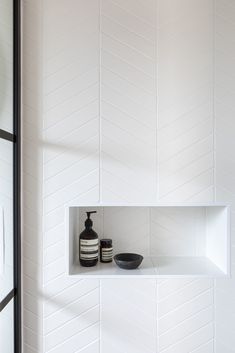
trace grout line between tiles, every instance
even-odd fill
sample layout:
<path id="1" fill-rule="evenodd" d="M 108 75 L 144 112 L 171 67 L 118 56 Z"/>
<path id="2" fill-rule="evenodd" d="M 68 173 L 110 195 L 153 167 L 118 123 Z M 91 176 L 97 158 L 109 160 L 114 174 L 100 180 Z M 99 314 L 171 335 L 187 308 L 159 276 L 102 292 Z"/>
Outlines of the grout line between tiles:
<path id="1" fill-rule="evenodd" d="M 159 117 L 158 94 L 159 89 L 158 88 L 158 38 L 158 30 L 159 10 L 159 4 L 158 0 L 156 0 L 156 4 L 155 13 L 156 18 L 155 37 L 155 47 L 154 45 L 155 51 L 155 79 L 156 99 L 156 202 L 158 202 L 160 198 L 159 196 L 160 192 L 159 192 L 160 187 L 159 178 L 160 173 L 159 170 L 159 164 L 158 139 L 159 121 Z"/>
<path id="2" fill-rule="evenodd" d="M 99 353 L 103 352 L 102 351 L 102 329 L 101 325 L 102 321 L 102 281 L 100 278 L 99 295 L 99 304 L 100 302 L 99 309 Z"/>
<path id="3" fill-rule="evenodd" d="M 158 280 L 156 280 L 156 299 L 155 297 L 156 303 L 155 302 L 156 308 L 155 307 L 156 312 L 156 349 L 157 353 L 159 353 L 159 329 L 158 325 L 159 327 L 158 314 Z"/>
<path id="4" fill-rule="evenodd" d="M 217 168 L 216 163 L 217 162 L 216 155 L 216 109 L 215 105 L 216 99 L 215 100 L 216 92 L 216 60 L 215 56 L 216 42 L 216 0 L 214 0 L 213 3 L 213 25 L 212 23 L 213 31 L 213 42 L 212 46 L 213 50 L 213 56 L 212 60 L 213 70 L 212 74 L 213 74 L 212 82 L 213 82 L 212 100 L 213 108 L 212 106 L 213 116 L 213 149 L 214 175 L 213 173 L 214 181 L 213 179 L 214 185 L 214 190 L 213 201 L 216 202 L 217 200 L 217 183 L 216 172 Z M 216 332 L 216 279 L 214 279 L 213 282 L 213 304 L 214 310 L 213 314 L 214 324 L 213 330 L 214 328 L 213 341 L 213 353 L 216 353 L 217 349 L 216 340 L 217 337 Z"/>
<path id="5" fill-rule="evenodd" d="M 101 24 L 102 0 L 99 0 L 99 49 L 98 47 L 99 53 L 99 202 L 102 203 L 102 84 L 101 80 L 102 76 L 101 68 L 102 58 L 102 37 Z"/>
<path id="6" fill-rule="evenodd" d="M 102 84 L 101 80 L 102 76 L 101 70 L 102 66 L 101 67 L 102 59 L 102 25 L 101 21 L 102 9 L 102 0 L 99 0 L 99 201 L 101 204 L 103 199 L 102 178 L 102 100 L 101 102 L 102 96 Z M 102 302 L 101 298 L 102 294 L 102 281 L 100 278 L 99 283 L 99 353 L 103 352 L 102 351 L 102 332 L 101 328 L 102 316 L 101 318 L 102 312 Z M 102 234 L 104 237 L 104 206 L 102 209 Z"/>

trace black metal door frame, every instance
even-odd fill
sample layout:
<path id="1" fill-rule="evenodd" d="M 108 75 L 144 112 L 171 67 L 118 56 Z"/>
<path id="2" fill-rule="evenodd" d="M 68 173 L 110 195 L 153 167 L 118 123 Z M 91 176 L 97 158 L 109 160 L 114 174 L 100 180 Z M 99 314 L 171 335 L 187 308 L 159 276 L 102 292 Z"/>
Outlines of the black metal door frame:
<path id="1" fill-rule="evenodd" d="M 13 285 L 14 287 L 0 303 L 0 312 L 5 308 L 10 301 L 14 299 L 14 353 L 22 353 L 21 330 L 21 126 L 20 122 L 21 114 L 21 10 L 21 0 L 13 0 L 13 134 L 0 129 L 0 138 L 9 141 L 13 143 L 13 224 L 13 231 L 14 243 L 13 247 L 14 259 L 14 264 Z"/>

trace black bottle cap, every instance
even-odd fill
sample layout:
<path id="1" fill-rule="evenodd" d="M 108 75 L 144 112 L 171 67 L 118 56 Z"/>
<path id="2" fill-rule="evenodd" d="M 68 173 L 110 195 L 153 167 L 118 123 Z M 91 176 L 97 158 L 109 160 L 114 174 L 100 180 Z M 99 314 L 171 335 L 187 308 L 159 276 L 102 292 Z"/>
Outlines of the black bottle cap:
<path id="1" fill-rule="evenodd" d="M 93 224 L 92 220 L 90 218 L 90 214 L 96 213 L 96 211 L 90 211 L 85 213 L 87 213 L 87 218 L 85 222 L 85 227 L 87 228 L 91 228 Z"/>
<path id="2" fill-rule="evenodd" d="M 112 239 L 101 239 L 100 241 L 100 245 L 103 246 L 112 246 Z"/>

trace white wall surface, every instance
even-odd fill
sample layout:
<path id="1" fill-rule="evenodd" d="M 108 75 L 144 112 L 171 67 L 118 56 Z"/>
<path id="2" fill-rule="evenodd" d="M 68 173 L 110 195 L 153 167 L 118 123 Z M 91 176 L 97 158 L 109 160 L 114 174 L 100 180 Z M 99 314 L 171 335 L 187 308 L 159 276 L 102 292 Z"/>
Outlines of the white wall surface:
<path id="1" fill-rule="evenodd" d="M 22 180 L 23 196 L 23 240 L 22 244 L 23 256 L 23 353 L 39 352 L 43 352 L 43 336 L 42 325 L 43 321 L 42 294 L 42 267 L 43 263 L 42 258 L 43 254 L 42 229 L 42 177 L 43 173 L 42 164 L 42 154 L 43 148 L 42 143 L 42 85 L 43 81 L 42 68 L 42 27 L 41 23 L 42 9 L 42 5 L 40 1 L 23 1 L 23 45 L 22 49 L 23 59 L 23 117 L 22 121 L 23 143 L 22 149 L 23 157 L 23 176 Z"/>
<path id="2" fill-rule="evenodd" d="M 235 73 L 234 69 L 235 55 L 235 2 L 226 0 L 216 0 L 215 45 L 215 106 L 216 128 L 216 197 L 218 201 L 224 201 L 231 204 L 231 245 L 232 279 L 224 281 L 220 280 L 216 281 L 216 295 L 215 299 L 216 311 L 216 352 L 221 353 L 233 353 L 235 350 L 235 339 L 234 335 L 235 321 L 235 282 L 234 278 L 235 272 L 234 252 L 235 248 L 234 220 L 235 204 L 235 185 L 234 181 L 235 165 L 234 153 L 235 147 L 235 141 L 234 137 L 235 125 L 234 115 L 235 109 Z"/>
<path id="3" fill-rule="evenodd" d="M 121 280 L 78 280 L 67 277 L 65 259 L 65 205 L 71 201 L 95 203 L 102 201 L 146 202 L 160 199 L 166 201 L 213 201 L 214 195 L 213 53 L 213 0 L 206 0 L 24 0 L 23 29 L 24 40 L 23 49 L 23 142 L 24 238 L 23 243 L 24 269 L 24 353 L 109 353 L 139 353 L 215 353 L 215 340 L 214 281 L 201 279 L 164 280 L 157 282 L 150 280 L 125 281 Z M 221 338 L 217 343 L 224 342 L 223 329 L 221 325 L 216 329 Z M 227 352 L 232 352 L 232 345 L 226 341 Z M 217 305 L 217 317 L 221 306 Z M 229 1 L 216 0 L 222 4 Z M 223 348 L 216 353 L 224 353 Z"/>
<path id="4" fill-rule="evenodd" d="M 157 117 L 158 125 L 157 148 L 158 153 L 159 187 L 159 198 L 163 201 L 192 201 L 213 200 L 213 102 L 212 98 L 213 86 L 213 0 L 200 0 L 196 1 L 186 0 L 158 0 L 157 23 L 158 27 L 157 66 L 157 90 L 158 112 Z"/>
<path id="5" fill-rule="evenodd" d="M 157 126 L 156 113 L 156 1 L 139 1 L 137 5 L 133 2 L 101 0 L 100 5 L 101 55 L 101 123 L 101 193 L 102 201 L 108 202 L 123 201 L 127 202 L 150 201 L 156 201 L 157 195 L 157 168 L 156 130 Z"/>

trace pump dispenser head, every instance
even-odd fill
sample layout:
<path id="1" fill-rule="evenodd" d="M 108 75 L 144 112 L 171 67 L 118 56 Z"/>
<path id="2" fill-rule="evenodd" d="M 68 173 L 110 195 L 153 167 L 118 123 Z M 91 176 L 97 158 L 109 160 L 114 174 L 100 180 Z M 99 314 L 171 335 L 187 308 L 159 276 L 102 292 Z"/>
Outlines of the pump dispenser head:
<path id="1" fill-rule="evenodd" d="M 96 213 L 98 211 L 90 211 L 85 213 L 87 213 L 87 218 L 85 222 L 85 227 L 87 228 L 91 228 L 93 224 L 92 220 L 90 218 L 90 214 Z"/>

